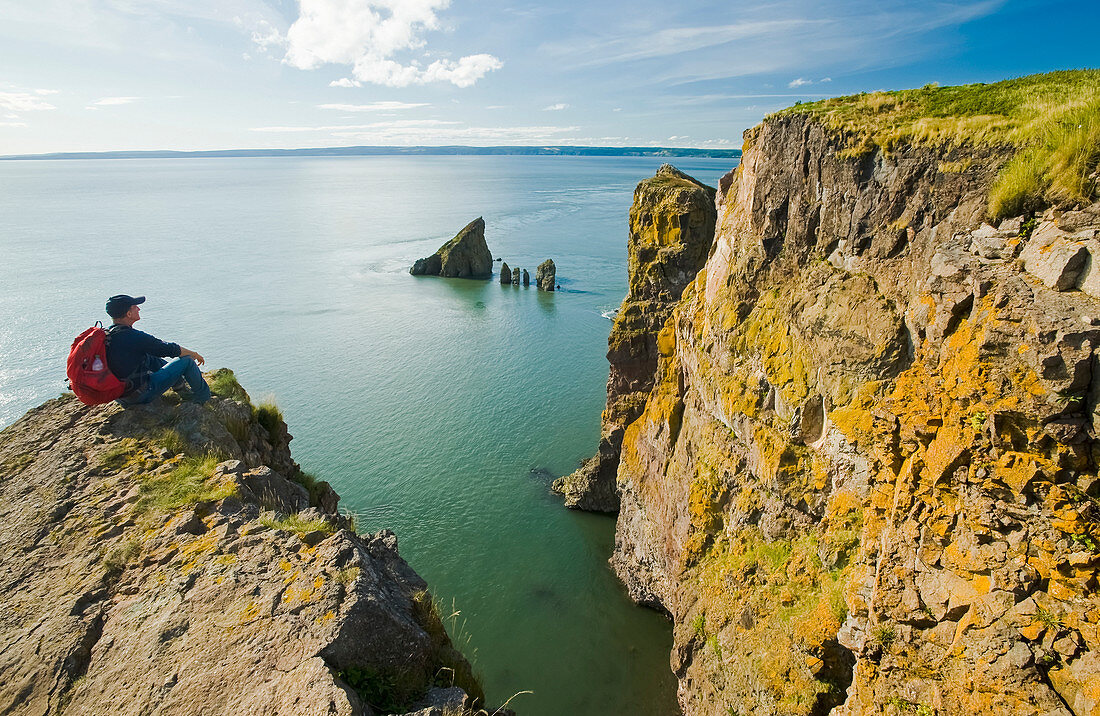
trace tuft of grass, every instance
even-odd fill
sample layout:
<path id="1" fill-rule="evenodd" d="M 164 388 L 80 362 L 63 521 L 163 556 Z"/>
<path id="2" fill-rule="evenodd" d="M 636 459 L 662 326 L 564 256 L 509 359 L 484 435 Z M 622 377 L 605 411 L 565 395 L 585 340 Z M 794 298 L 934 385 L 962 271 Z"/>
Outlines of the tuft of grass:
<path id="1" fill-rule="evenodd" d="M 348 586 L 354 583 L 359 577 L 361 570 L 359 566 L 352 566 L 335 571 L 334 577 L 337 582 L 345 586 Z"/>
<path id="2" fill-rule="evenodd" d="M 1047 205 L 1088 202 L 1097 197 L 1097 170 L 1100 163 L 1100 98 L 1082 107 L 1076 107 L 1051 116 L 1040 133 L 1005 166 L 991 192 L 988 212 L 995 219 L 1035 212 Z"/>
<path id="3" fill-rule="evenodd" d="M 284 422 L 283 414 L 273 400 L 265 399 L 257 406 L 253 406 L 253 415 L 257 422 L 270 434 L 274 434 L 280 424 Z"/>
<path id="4" fill-rule="evenodd" d="M 140 457 L 141 447 L 134 438 L 125 438 L 117 444 L 109 448 L 99 455 L 98 460 L 99 467 L 117 471 L 132 463 Z"/>
<path id="5" fill-rule="evenodd" d="M 320 507 L 320 497 L 329 488 L 329 483 L 318 479 L 315 475 L 299 469 L 296 475 L 292 476 L 291 480 L 302 486 L 307 490 L 309 497 L 310 505 L 314 507 Z"/>
<path id="6" fill-rule="evenodd" d="M 872 630 L 870 636 L 872 644 L 887 650 L 896 640 L 897 636 L 895 627 L 891 624 L 878 624 Z"/>
<path id="7" fill-rule="evenodd" d="M 347 529 L 354 533 L 357 533 L 357 526 L 359 518 L 359 514 L 350 510 L 343 510 L 341 513 L 343 517 L 347 520 Z"/>
<path id="8" fill-rule="evenodd" d="M 262 524 L 270 528 L 295 533 L 300 539 L 309 533 L 319 531 L 331 534 L 335 532 L 334 526 L 324 518 L 305 519 L 298 513 L 286 515 L 280 515 L 273 511 L 266 511 L 260 515 L 259 520 Z"/>
<path id="9" fill-rule="evenodd" d="M 108 575 L 113 578 L 119 576 L 124 570 L 127 564 L 133 560 L 141 552 L 141 546 L 138 540 L 132 538 L 114 546 L 104 556 L 102 564 L 106 568 Z"/>
<path id="10" fill-rule="evenodd" d="M 954 174 L 963 173 L 973 165 L 973 158 L 965 158 L 957 161 L 940 162 L 938 165 L 938 172 L 946 174 Z"/>
<path id="11" fill-rule="evenodd" d="M 692 632 L 698 639 L 702 641 L 706 639 L 706 633 L 705 626 L 706 618 L 705 613 L 701 612 L 693 618 L 691 625 Z"/>
<path id="12" fill-rule="evenodd" d="M 1055 629 L 1062 626 L 1063 620 L 1061 615 L 1054 611 L 1043 608 L 1039 608 L 1034 616 L 1034 620 L 1048 629 Z"/>
<path id="13" fill-rule="evenodd" d="M 171 428 L 165 428 L 159 435 L 156 440 L 157 444 L 174 454 L 188 453 L 190 447 L 189 443 L 178 430 Z"/>
<path id="14" fill-rule="evenodd" d="M 358 693 L 361 699 L 370 706 L 374 712 L 385 713 L 399 713 L 407 710 L 409 696 L 403 693 L 395 677 L 374 670 L 352 666 L 339 673 L 340 678 Z"/>
<path id="15" fill-rule="evenodd" d="M 436 676 L 437 685 L 446 687 L 456 685 L 463 689 L 477 704 L 484 703 L 485 696 L 479 677 L 475 675 L 472 662 L 476 659 L 477 650 L 470 648 L 471 636 L 465 620 L 453 599 L 449 610 L 441 609 L 439 604 L 427 590 L 419 590 L 411 595 L 414 618 L 430 637 L 434 646 L 434 661 L 442 666 Z"/>
<path id="16" fill-rule="evenodd" d="M 251 402 L 247 393 L 238 381 L 232 370 L 226 368 L 222 368 L 214 371 L 207 376 L 207 381 L 212 393 L 217 396 L 249 404 Z"/>
<path id="17" fill-rule="evenodd" d="M 230 484 L 218 484 L 209 482 L 220 458 L 216 455 L 209 454 L 202 456 L 190 456 L 183 459 L 171 470 L 163 474 L 147 476 L 142 481 L 140 490 L 141 496 L 136 506 L 137 512 L 167 512 L 205 501 L 214 501 L 226 498 L 235 494 L 235 488 Z"/>

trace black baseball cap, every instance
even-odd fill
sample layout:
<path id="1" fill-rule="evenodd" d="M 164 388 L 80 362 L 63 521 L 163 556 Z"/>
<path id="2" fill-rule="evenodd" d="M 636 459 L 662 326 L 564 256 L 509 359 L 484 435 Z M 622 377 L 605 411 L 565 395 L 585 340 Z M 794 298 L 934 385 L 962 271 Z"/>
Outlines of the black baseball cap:
<path id="1" fill-rule="evenodd" d="M 113 318 L 120 318 L 124 316 L 131 306 L 141 304 L 146 300 L 144 296 L 132 297 L 128 295 L 116 295 L 109 298 L 106 303 L 105 309 L 109 316 Z"/>

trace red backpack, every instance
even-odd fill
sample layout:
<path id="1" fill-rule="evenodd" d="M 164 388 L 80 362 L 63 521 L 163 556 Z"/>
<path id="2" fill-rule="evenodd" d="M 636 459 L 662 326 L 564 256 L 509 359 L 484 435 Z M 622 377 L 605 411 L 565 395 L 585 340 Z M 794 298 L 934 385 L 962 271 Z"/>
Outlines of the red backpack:
<path id="1" fill-rule="evenodd" d="M 75 339 L 71 347 L 67 362 L 67 371 L 70 387 L 80 401 L 87 405 L 98 405 L 112 401 L 122 396 L 127 386 L 108 369 L 106 354 L 107 333 L 98 320 L 95 325 L 82 333 Z"/>

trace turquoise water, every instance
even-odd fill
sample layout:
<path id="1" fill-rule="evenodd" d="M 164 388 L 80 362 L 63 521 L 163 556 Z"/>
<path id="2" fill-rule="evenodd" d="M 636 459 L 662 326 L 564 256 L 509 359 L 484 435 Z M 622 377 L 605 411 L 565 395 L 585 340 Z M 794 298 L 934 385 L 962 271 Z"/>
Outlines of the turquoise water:
<path id="1" fill-rule="evenodd" d="M 366 532 L 388 527 L 398 533 L 401 553 L 429 583 L 442 604 L 460 611 L 453 625 L 496 704 L 523 690 L 510 705 L 522 714 L 634 714 L 660 716 L 675 713 L 675 680 L 669 670 L 670 626 L 659 614 L 632 605 L 606 564 L 613 545 L 613 519 L 565 510 L 548 491 L 550 478 L 571 471 L 596 448 L 605 387 L 608 317 L 625 293 L 627 215 L 634 185 L 658 168 L 658 158 L 510 157 L 372 157 L 0 162 L 0 427 L 63 389 L 64 358 L 73 335 L 100 318 L 105 297 L 115 293 L 147 294 L 139 328 L 203 353 L 208 367 L 231 366 L 254 398 L 275 397 L 291 427 L 294 457 L 309 471 L 332 483 Z M 554 258 L 563 291 L 551 294 L 487 282 L 409 276 L 406 269 L 479 215 L 485 216 L 487 242 L 494 255 L 531 272 L 545 258 Z M 672 160 L 674 164 L 713 186 L 732 160 Z"/>

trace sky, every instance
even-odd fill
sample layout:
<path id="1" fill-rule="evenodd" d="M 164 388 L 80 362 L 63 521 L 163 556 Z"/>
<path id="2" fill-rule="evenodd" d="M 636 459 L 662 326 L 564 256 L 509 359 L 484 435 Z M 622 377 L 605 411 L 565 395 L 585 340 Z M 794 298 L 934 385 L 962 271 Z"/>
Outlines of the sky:
<path id="1" fill-rule="evenodd" d="M 545 3 L 499 0 L 0 0 L 0 155 L 76 151 L 284 148 L 365 145 L 569 145 L 740 148 L 743 132 L 771 112 L 797 102 L 882 89 L 984 82 L 1059 69 L 1100 66 L 1100 5 L 1093 0 L 890 0 L 669 2 L 662 0 L 561 0 Z"/>

